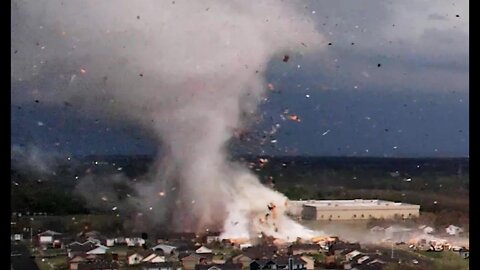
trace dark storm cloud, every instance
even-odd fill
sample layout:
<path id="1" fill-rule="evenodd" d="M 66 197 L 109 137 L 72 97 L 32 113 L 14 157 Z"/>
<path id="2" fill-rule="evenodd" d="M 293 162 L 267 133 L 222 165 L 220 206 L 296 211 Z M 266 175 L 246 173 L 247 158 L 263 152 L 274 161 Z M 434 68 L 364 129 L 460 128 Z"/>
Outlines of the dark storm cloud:
<path id="1" fill-rule="evenodd" d="M 304 121 L 296 125 L 286 122 L 279 135 L 277 148 L 298 148 L 300 153 L 308 152 L 312 154 L 356 154 L 394 155 L 400 152 L 407 155 L 468 155 L 469 27 L 468 1 L 453 2 L 447 1 L 311 1 L 297 1 L 304 15 L 314 20 L 316 29 L 325 36 L 326 42 L 331 43 L 322 54 L 304 57 L 302 52 L 290 56 L 288 62 L 283 62 L 281 56 L 272 60 L 267 71 L 268 78 L 282 94 L 275 93 L 269 96 L 270 101 L 264 106 L 265 113 L 275 119 L 287 107 L 302 114 Z M 56 79 L 60 74 L 52 74 L 51 79 L 43 83 L 40 89 L 33 89 L 18 78 L 12 76 L 12 100 L 14 104 L 26 101 L 34 105 L 33 100 L 40 99 L 46 89 L 56 89 L 60 92 L 66 86 Z M 15 40 L 15 31 L 29 31 L 40 40 L 45 37 L 45 29 L 26 29 L 16 15 L 19 11 L 12 7 L 12 40 Z M 24 56 L 20 50 L 14 54 L 16 49 L 12 47 L 12 62 Z M 388 133 L 379 126 L 392 126 L 396 124 L 402 128 L 390 128 Z M 42 42 L 38 44 L 27 44 L 41 50 Z M 88 114 L 89 110 L 78 110 L 79 115 Z M 70 76 L 68 71 L 72 67 L 65 67 L 65 76 Z M 264 125 L 268 126 L 276 121 L 266 120 Z M 308 42 L 297 40 L 305 46 L 311 46 Z M 331 130 L 326 136 L 321 135 L 327 130 Z M 376 120 L 366 121 L 365 116 Z M 372 122 L 379 121 L 375 128 Z M 89 141 L 96 142 L 93 136 Z M 393 145 L 398 147 L 394 152 Z"/>

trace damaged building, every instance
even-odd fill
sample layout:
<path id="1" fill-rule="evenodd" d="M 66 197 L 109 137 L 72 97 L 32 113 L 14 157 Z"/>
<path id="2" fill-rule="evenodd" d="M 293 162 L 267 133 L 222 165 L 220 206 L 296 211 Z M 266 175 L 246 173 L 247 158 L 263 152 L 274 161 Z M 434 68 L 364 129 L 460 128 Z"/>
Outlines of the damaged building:
<path id="1" fill-rule="evenodd" d="M 418 205 L 396 202 L 380 200 L 373 200 L 356 199 L 352 200 L 319 200 L 299 201 L 289 202 L 289 206 L 292 205 L 296 209 L 290 209 L 290 213 L 300 215 L 302 219 L 307 220 L 358 220 L 374 218 L 380 219 L 383 218 L 387 219 L 396 217 L 403 218 L 411 218 L 419 216 L 420 206 Z M 299 208 L 301 204 L 301 212 Z"/>

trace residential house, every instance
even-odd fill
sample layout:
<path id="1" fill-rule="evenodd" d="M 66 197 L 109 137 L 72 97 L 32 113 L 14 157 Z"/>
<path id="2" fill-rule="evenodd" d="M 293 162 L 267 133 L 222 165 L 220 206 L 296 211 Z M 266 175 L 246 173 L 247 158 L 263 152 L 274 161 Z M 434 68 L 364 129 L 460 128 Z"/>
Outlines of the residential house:
<path id="1" fill-rule="evenodd" d="M 145 270 L 181 270 L 181 269 L 180 265 L 177 264 L 172 262 L 160 262 L 156 263 L 146 262 L 148 263 L 143 263 L 140 265 L 140 269 Z"/>
<path id="2" fill-rule="evenodd" d="M 193 254 L 188 254 L 182 253 L 184 254 L 179 254 L 178 258 L 182 265 L 185 270 L 195 270 L 195 266 L 198 264 L 205 264 L 211 261 L 212 257 L 210 256 L 205 256 L 205 254 L 199 254 L 191 253 Z"/>
<path id="3" fill-rule="evenodd" d="M 123 245 L 125 244 L 126 246 L 126 242 L 125 237 L 121 236 L 117 237 L 114 240 L 114 241 L 116 245 Z"/>
<path id="4" fill-rule="evenodd" d="M 278 250 L 279 249 L 275 246 L 271 245 L 258 245 L 260 246 L 255 246 L 244 249 L 243 254 L 248 257 L 252 259 L 260 259 L 264 258 L 267 259 L 277 254 Z"/>
<path id="5" fill-rule="evenodd" d="M 111 247 L 115 245 L 115 238 L 106 238 L 104 244 L 106 245 L 104 246 Z"/>
<path id="6" fill-rule="evenodd" d="M 181 241 L 187 241 L 191 243 L 195 242 L 197 236 L 195 233 L 191 232 L 164 232 L 157 234 L 157 242 L 159 243 L 172 241 L 176 241 L 180 240 Z"/>
<path id="7" fill-rule="evenodd" d="M 20 230 L 16 230 L 11 232 L 11 241 L 20 241 L 24 239 L 24 236 L 22 231 Z"/>
<path id="8" fill-rule="evenodd" d="M 83 254 L 95 249 L 97 246 L 96 244 L 90 241 L 87 241 L 83 243 L 76 242 L 70 243 L 72 244 L 67 245 L 67 250 L 68 256 L 69 258 L 73 258 L 74 256 L 79 254 Z"/>
<path id="9" fill-rule="evenodd" d="M 41 233 L 37 234 L 39 244 L 44 246 L 49 245 L 54 245 L 54 241 L 56 244 L 56 246 L 60 247 L 60 238 L 62 234 L 54 231 L 48 230 Z"/>
<path id="10" fill-rule="evenodd" d="M 104 260 L 89 260 L 91 261 L 86 261 L 78 263 L 78 267 L 77 270 L 119 270 L 119 264 L 116 262 L 111 262 Z"/>
<path id="11" fill-rule="evenodd" d="M 97 245 L 95 248 L 85 253 L 87 254 L 98 255 L 102 255 L 106 254 L 106 253 L 109 248 L 105 246 L 101 245 Z"/>
<path id="12" fill-rule="evenodd" d="M 82 262 L 92 261 L 94 260 L 98 260 L 98 258 L 94 255 L 88 255 L 84 253 L 85 254 L 79 254 L 70 259 L 67 258 L 67 263 L 70 270 L 78 270 L 78 264 Z"/>
<path id="13" fill-rule="evenodd" d="M 243 244 L 239 244 L 239 248 L 242 250 L 252 247 L 254 246 L 250 243 L 241 243 Z"/>
<path id="14" fill-rule="evenodd" d="M 250 263 L 250 270 L 264 270 L 268 269 L 275 270 L 282 270 L 280 269 L 289 270 L 306 270 L 305 261 L 301 257 L 297 256 L 281 256 L 276 258 L 268 259 L 263 259 L 255 260 Z"/>
<path id="15" fill-rule="evenodd" d="M 358 243 L 337 242 L 336 242 L 332 244 L 331 244 L 328 249 L 329 252 L 336 256 L 340 255 L 344 250 L 357 250 L 361 248 L 360 244 Z"/>
<path id="16" fill-rule="evenodd" d="M 142 252 L 130 251 L 129 253 L 128 251 L 126 257 L 127 265 L 135 265 L 140 264 L 142 260 L 145 257 L 140 253 Z"/>
<path id="17" fill-rule="evenodd" d="M 300 257 L 304 262 L 305 260 L 305 268 L 308 270 L 313 270 L 315 266 L 315 261 L 313 257 L 304 255 Z"/>
<path id="18" fill-rule="evenodd" d="M 380 270 L 384 269 L 386 263 L 378 260 L 370 260 L 372 261 L 365 262 L 362 264 L 357 264 L 353 266 L 352 266 L 351 270 Z"/>
<path id="19" fill-rule="evenodd" d="M 205 242 L 208 244 L 210 244 L 214 242 L 219 242 L 221 241 L 220 236 L 221 233 L 219 232 L 207 232 L 207 234 L 205 236 Z"/>
<path id="20" fill-rule="evenodd" d="M 153 247 L 152 246 L 152 250 L 157 251 L 161 250 L 165 254 L 170 254 L 170 255 L 174 254 L 174 253 L 177 248 L 178 247 L 170 245 L 164 244 L 159 244 Z"/>
<path id="21" fill-rule="evenodd" d="M 274 261 L 270 259 L 255 259 L 257 260 L 253 260 L 250 264 L 250 270 L 255 270 L 276 269 L 276 265 Z"/>
<path id="22" fill-rule="evenodd" d="M 161 263 L 166 262 L 165 253 L 164 255 L 163 251 L 159 250 L 160 251 L 149 251 L 149 254 L 145 254 L 144 259 L 143 257 L 142 262 L 151 263 Z"/>
<path id="23" fill-rule="evenodd" d="M 317 253 L 319 252 L 321 248 L 319 244 L 293 244 L 288 247 L 288 253 L 293 255 L 310 254 Z"/>
<path id="24" fill-rule="evenodd" d="M 346 254 L 345 255 L 345 259 L 348 261 L 352 261 L 353 258 L 358 255 L 362 254 L 361 252 L 357 250 L 354 250 Z"/>
<path id="25" fill-rule="evenodd" d="M 242 266 L 242 268 L 249 268 L 250 264 L 252 261 L 253 260 L 249 257 L 243 254 L 240 254 L 231 258 L 232 263 L 237 264 L 241 264 Z"/>
<path id="26" fill-rule="evenodd" d="M 171 241 L 166 243 L 168 244 L 176 247 L 175 251 L 178 252 L 193 252 L 200 247 L 200 244 L 195 244 L 187 240 L 177 240 L 175 241 Z"/>
<path id="27" fill-rule="evenodd" d="M 125 237 L 125 241 L 127 245 L 127 246 L 132 247 L 136 246 L 140 247 L 144 245 L 146 240 L 140 237 Z"/>
<path id="28" fill-rule="evenodd" d="M 200 254 L 210 254 L 214 252 L 210 249 L 204 246 L 202 246 L 196 250 L 195 253 Z"/>
<path id="29" fill-rule="evenodd" d="M 242 265 L 240 264 L 228 263 L 224 263 L 226 264 L 202 264 L 196 265 L 195 270 L 240 270 L 242 269 Z"/>
<path id="30" fill-rule="evenodd" d="M 67 261 L 70 270 L 78 270 L 78 265 L 79 263 L 87 261 L 86 256 L 83 254 L 79 255 L 81 254 L 73 256 L 70 260 L 69 258 Z"/>

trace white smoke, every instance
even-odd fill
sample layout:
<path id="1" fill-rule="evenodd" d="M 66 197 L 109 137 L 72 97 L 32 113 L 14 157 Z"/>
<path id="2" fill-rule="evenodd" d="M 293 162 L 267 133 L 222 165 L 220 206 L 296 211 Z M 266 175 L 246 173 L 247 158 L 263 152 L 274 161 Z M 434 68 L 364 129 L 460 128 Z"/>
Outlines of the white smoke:
<path id="1" fill-rule="evenodd" d="M 226 161 L 226 145 L 235 129 L 247 125 L 248 116 L 255 112 L 256 106 L 265 94 L 264 72 L 272 58 L 282 59 L 284 53 L 296 52 L 303 53 L 321 48 L 324 44 L 322 36 L 316 31 L 313 24 L 292 1 L 267 0 L 259 1 L 225 1 L 217 0 L 195 1 L 167 1 L 149 0 L 132 2 L 126 0 L 96 1 L 14 0 L 12 4 L 12 83 L 28 83 L 28 89 L 22 93 L 12 93 L 19 100 L 28 96 L 53 104 L 67 101 L 83 106 L 85 111 L 95 112 L 102 111 L 112 117 L 126 121 L 134 121 L 153 131 L 162 143 L 163 155 L 156 168 L 155 181 L 138 187 L 144 209 L 153 206 L 155 220 L 172 219 L 175 225 L 187 229 L 223 228 L 228 236 L 235 237 L 266 229 L 268 234 L 284 239 L 295 235 L 309 235 L 313 233 L 283 216 L 285 196 L 265 187 L 246 169 Z M 255 223 L 256 217 L 265 215 L 269 202 L 278 206 L 276 230 L 264 228 Z"/>

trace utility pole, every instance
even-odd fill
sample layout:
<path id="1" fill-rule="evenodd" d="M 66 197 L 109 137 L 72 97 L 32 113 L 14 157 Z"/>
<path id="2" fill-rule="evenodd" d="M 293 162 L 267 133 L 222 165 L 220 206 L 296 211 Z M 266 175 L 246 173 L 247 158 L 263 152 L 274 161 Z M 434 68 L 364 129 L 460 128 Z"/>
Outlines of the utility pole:
<path id="1" fill-rule="evenodd" d="M 394 256 L 394 244 L 392 241 L 391 250 L 391 257 L 393 260 Z"/>

